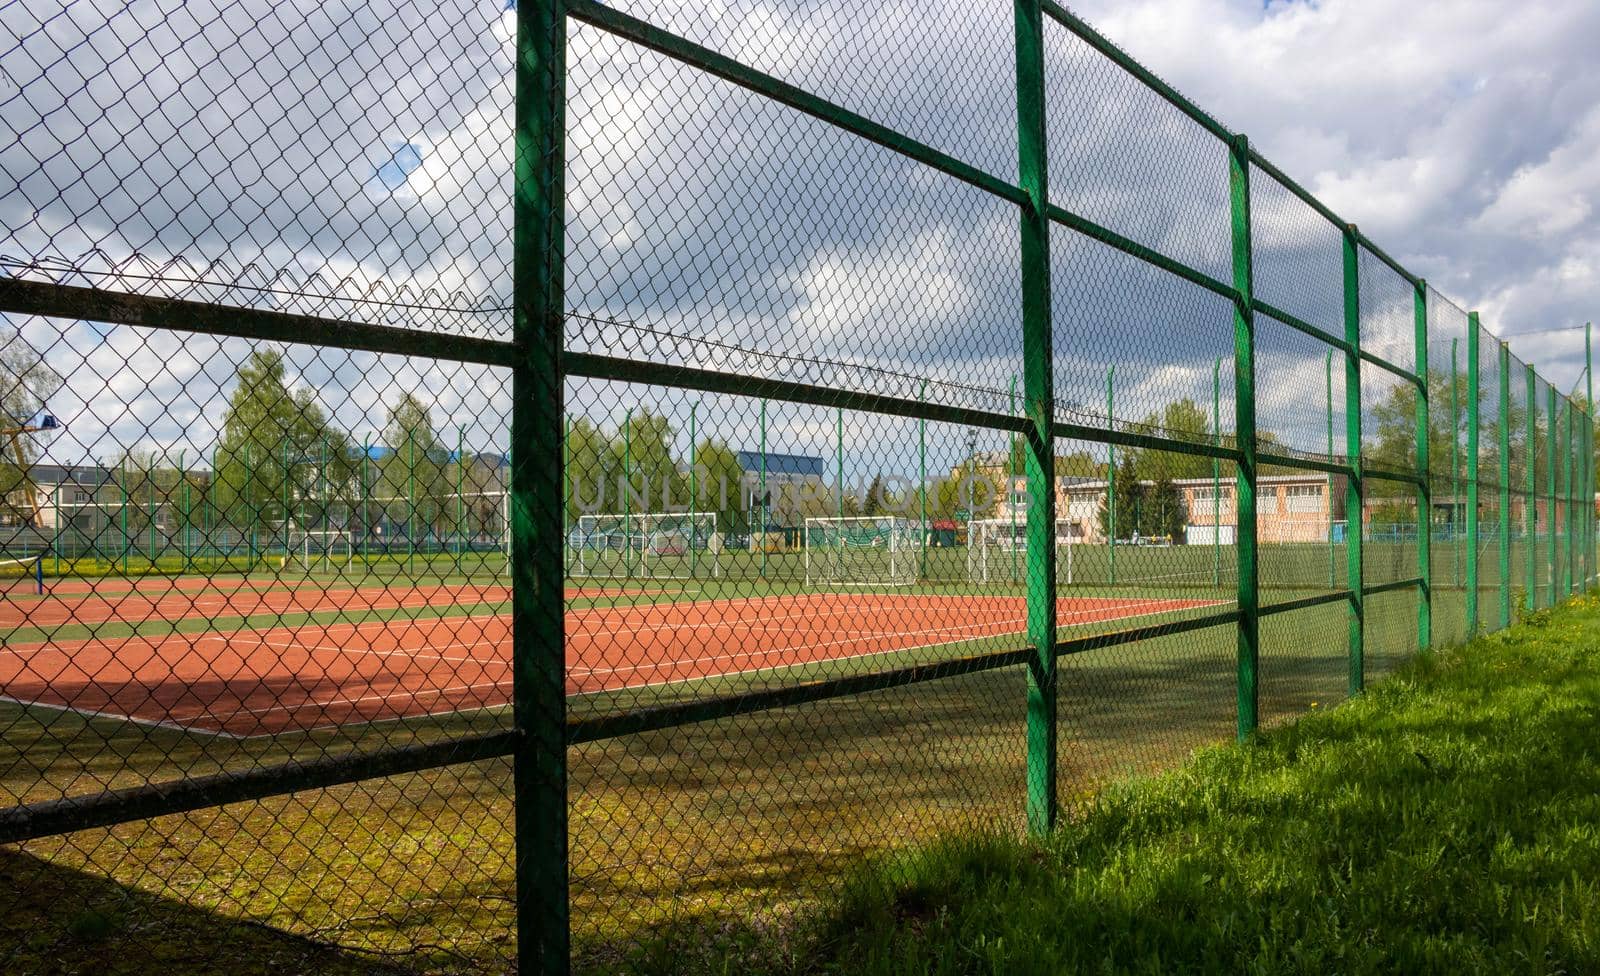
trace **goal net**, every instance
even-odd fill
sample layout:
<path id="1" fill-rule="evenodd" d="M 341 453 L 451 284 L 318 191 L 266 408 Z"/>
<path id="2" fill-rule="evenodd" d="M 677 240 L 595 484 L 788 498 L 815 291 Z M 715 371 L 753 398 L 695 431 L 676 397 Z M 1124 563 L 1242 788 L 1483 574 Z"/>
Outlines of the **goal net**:
<path id="1" fill-rule="evenodd" d="M 874 584 L 913 585 L 920 576 L 921 524 L 908 518 L 869 517 L 814 517 L 806 519 L 804 546 L 806 580 L 808 584 L 870 585 Z"/>
<path id="2" fill-rule="evenodd" d="M 968 524 L 968 573 L 971 581 L 984 583 L 1001 582 L 1019 583 L 1027 578 L 1027 561 L 1028 545 L 1026 520 L 1020 516 L 1017 520 L 1003 519 L 974 520 Z M 1077 544 L 1070 520 L 1056 520 L 1054 542 L 1056 549 L 1058 585 L 1070 585 L 1073 581 L 1073 550 Z"/>
<path id="3" fill-rule="evenodd" d="M 683 579 L 720 576 L 718 555 L 721 539 L 716 530 L 716 513 L 642 513 L 580 516 L 568 539 L 568 573 L 573 576 L 616 578 L 660 578 Z"/>
<path id="4" fill-rule="evenodd" d="M 291 529 L 288 536 L 288 556 L 293 565 L 307 572 L 324 571 L 340 571 L 350 567 L 353 559 L 352 533 L 344 530 L 307 530 Z"/>

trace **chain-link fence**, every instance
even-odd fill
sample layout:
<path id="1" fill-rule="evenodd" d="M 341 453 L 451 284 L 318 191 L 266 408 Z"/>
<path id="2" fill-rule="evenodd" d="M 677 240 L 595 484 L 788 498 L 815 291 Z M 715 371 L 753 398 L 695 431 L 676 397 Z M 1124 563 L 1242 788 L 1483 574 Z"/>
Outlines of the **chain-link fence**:
<path id="1" fill-rule="evenodd" d="M 1595 578 L 1590 392 L 1568 398 L 1227 129 L 1050 1 L 931 12 L 896 4 L 598 4 L 590 0 L 338 5 L 248 2 L 4 8 L 0 312 L 5 313 L 0 709 L 0 850 L 9 969 L 116 949 L 185 960 L 205 972 L 269 952 L 291 969 L 610 970 L 737 916 L 776 932 L 859 857 L 959 829 L 1044 830 L 1104 781 L 1339 700 L 1417 650 L 1509 624 L 1519 605 L 1545 607 Z"/>

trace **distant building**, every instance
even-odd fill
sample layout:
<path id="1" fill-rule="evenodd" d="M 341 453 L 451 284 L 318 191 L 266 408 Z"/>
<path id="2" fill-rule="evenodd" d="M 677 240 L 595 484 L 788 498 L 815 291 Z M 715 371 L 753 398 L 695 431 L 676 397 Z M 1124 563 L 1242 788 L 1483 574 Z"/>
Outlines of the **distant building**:
<path id="1" fill-rule="evenodd" d="M 801 526 L 807 516 L 829 514 L 833 487 L 826 481 L 827 465 L 823 458 L 815 456 L 767 452 L 763 455 L 760 451 L 736 451 L 736 459 L 744 474 L 745 492 L 741 493 L 754 522 L 753 514 L 766 508 L 768 529 Z"/>

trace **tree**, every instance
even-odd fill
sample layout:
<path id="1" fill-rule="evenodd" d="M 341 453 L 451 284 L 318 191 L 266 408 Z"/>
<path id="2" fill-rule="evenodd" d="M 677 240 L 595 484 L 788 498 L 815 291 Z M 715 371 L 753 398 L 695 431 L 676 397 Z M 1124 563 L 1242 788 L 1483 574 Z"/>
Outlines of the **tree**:
<path id="1" fill-rule="evenodd" d="M 601 428 L 586 417 L 577 417 L 570 422 L 566 436 L 566 481 L 567 515 L 569 524 L 575 524 L 578 517 L 614 511 L 616 507 L 617 475 L 620 469 L 614 469 L 611 439 Z"/>
<path id="2" fill-rule="evenodd" d="M 1184 398 L 1168 404 L 1162 409 L 1146 416 L 1139 425 L 1148 432 L 1160 436 L 1183 441 L 1209 444 L 1213 441 L 1210 418 L 1191 398 Z M 1135 466 L 1143 479 L 1153 481 L 1161 477 L 1176 479 L 1208 477 L 1212 474 L 1212 460 L 1202 456 L 1152 450 L 1127 450 L 1135 460 Z"/>
<path id="3" fill-rule="evenodd" d="M 697 470 L 694 488 L 694 510 L 716 513 L 716 531 L 741 533 L 748 531 L 749 526 L 742 499 L 745 473 L 738 461 L 736 452 L 723 441 L 707 438 L 697 445 L 695 458 Z"/>
<path id="4" fill-rule="evenodd" d="M 668 418 L 647 408 L 640 408 L 633 411 L 610 442 L 610 471 L 617 473 L 613 487 L 616 498 L 608 502 L 609 510 L 616 512 L 657 513 L 686 506 L 688 498 L 688 481 L 673 455 L 672 446 L 674 430 Z"/>
<path id="5" fill-rule="evenodd" d="M 1188 519 L 1181 493 L 1171 478 L 1163 476 L 1156 479 L 1150 488 L 1139 512 L 1139 533 L 1144 536 L 1180 541 Z"/>
<path id="6" fill-rule="evenodd" d="M 891 500 L 888 496 L 886 481 L 882 473 L 876 473 L 869 485 L 866 496 L 863 502 L 863 515 L 868 516 L 882 515 L 889 506 Z"/>
<path id="7" fill-rule="evenodd" d="M 446 502 L 451 490 L 447 474 L 448 453 L 441 445 L 433 424 L 430 408 L 412 393 L 407 392 L 390 408 L 382 437 L 388 452 L 379 463 L 379 495 L 390 500 L 384 508 L 391 520 L 404 522 L 407 532 L 425 538 L 439 529 L 447 509 Z"/>
<path id="8" fill-rule="evenodd" d="M 18 332 L 12 331 L 0 344 L 0 427 L 15 429 L 35 423 L 45 409 L 48 398 L 59 390 L 64 380 Z M 18 433 L 14 440 L 9 436 L 0 439 L 0 497 L 9 513 L 31 519 L 36 496 L 28 471 L 38 459 L 39 453 L 31 435 Z"/>
<path id="9" fill-rule="evenodd" d="M 1126 455 L 1117 467 L 1114 504 L 1116 536 L 1126 537 L 1139 530 L 1139 519 L 1145 500 L 1145 486 L 1137 479 L 1136 458 Z M 1107 539 L 1113 538 L 1111 519 L 1112 510 L 1103 499 L 1098 514 L 1101 533 Z"/>
<path id="10" fill-rule="evenodd" d="M 222 423 L 222 436 L 214 459 L 216 475 L 215 504 L 231 524 L 242 530 L 295 518 L 308 521 L 322 514 L 307 507 L 350 481 L 354 466 L 347 435 L 333 427 L 310 390 L 289 391 L 284 358 L 279 351 L 269 349 L 256 351 L 239 367 Z"/>

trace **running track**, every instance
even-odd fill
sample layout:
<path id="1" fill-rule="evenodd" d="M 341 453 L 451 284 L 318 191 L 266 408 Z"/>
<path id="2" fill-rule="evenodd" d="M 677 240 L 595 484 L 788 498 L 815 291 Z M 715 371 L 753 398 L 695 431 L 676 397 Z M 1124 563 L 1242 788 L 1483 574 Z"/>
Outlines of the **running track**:
<path id="1" fill-rule="evenodd" d="M 0 698 L 240 737 L 507 705 L 510 691 L 510 627 L 507 615 L 484 615 L 299 626 L 224 634 L 214 633 L 7 645 L 0 653 Z M 576 609 L 566 612 L 568 694 L 609 691 L 1008 636 L 1021 636 L 1026 620 L 1024 600 L 1008 597 L 850 594 L 803 595 Z M 1113 621 L 1219 605 L 1211 601 L 1068 598 L 1057 609 L 1063 625 Z"/>

